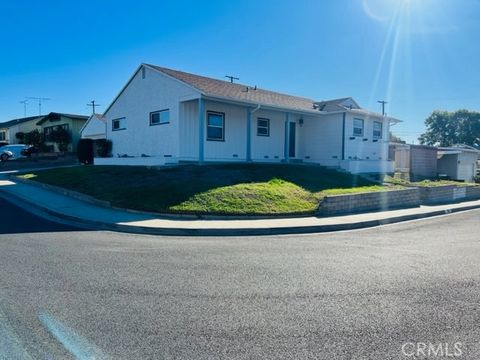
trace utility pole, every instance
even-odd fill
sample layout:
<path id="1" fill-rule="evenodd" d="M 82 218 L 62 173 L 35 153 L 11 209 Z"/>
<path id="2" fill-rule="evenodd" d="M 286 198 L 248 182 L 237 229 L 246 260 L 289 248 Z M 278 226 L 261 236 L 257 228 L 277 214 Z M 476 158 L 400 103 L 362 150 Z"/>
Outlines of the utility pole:
<path id="1" fill-rule="evenodd" d="M 231 83 L 234 83 L 234 80 L 240 80 L 239 78 L 231 75 L 224 75 L 226 76 L 224 77 L 229 79 Z"/>
<path id="2" fill-rule="evenodd" d="M 47 101 L 51 100 L 50 98 L 38 97 L 26 97 L 26 99 L 29 99 L 38 101 L 39 113 L 40 116 L 42 113 L 42 103 L 43 101 Z"/>
<path id="3" fill-rule="evenodd" d="M 376 102 L 380 103 L 382 106 L 382 115 L 385 116 L 385 104 L 389 104 L 387 103 L 389 102 L 381 100 Z"/>
<path id="4" fill-rule="evenodd" d="M 26 118 L 27 106 L 28 100 L 24 100 L 19 102 L 22 104 L 23 104 L 24 110 L 24 118 Z"/>
<path id="5" fill-rule="evenodd" d="M 95 101 L 96 100 L 92 100 L 88 105 L 87 103 L 87 106 L 91 106 L 92 108 L 92 114 L 95 114 L 95 107 L 97 106 L 101 106 L 100 104 L 96 104 Z"/>

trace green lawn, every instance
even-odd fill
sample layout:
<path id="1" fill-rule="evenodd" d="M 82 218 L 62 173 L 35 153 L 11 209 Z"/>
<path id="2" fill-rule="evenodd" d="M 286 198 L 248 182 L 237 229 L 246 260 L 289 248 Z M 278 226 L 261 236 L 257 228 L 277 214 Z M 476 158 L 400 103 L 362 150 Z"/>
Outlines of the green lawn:
<path id="1" fill-rule="evenodd" d="M 478 184 L 474 183 L 457 181 L 453 180 L 444 180 L 440 179 L 434 180 L 428 180 L 428 179 L 420 181 L 412 182 L 406 180 L 394 178 L 389 176 L 387 176 L 384 181 L 386 183 L 406 186 L 423 187 L 435 187 L 448 185 L 461 186 L 478 186 Z"/>
<path id="2" fill-rule="evenodd" d="M 373 191 L 379 191 L 385 189 L 361 177 L 329 169 L 323 167 L 285 164 L 219 164 L 217 165 L 185 165 L 169 168 L 155 169 L 143 167 L 103 166 L 83 166 L 46 170 L 20 176 L 25 178 L 66 188 L 90 195 L 96 198 L 109 201 L 115 206 L 147 211 L 193 213 L 230 214 L 245 214 L 312 213 L 318 206 L 319 202 L 327 193 L 332 194 Z"/>

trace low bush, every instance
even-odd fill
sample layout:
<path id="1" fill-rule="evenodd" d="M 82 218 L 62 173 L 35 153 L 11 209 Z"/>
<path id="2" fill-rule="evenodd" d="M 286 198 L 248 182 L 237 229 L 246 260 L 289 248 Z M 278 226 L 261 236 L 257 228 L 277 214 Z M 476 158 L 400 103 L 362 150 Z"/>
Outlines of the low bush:
<path id="1" fill-rule="evenodd" d="M 110 140 L 104 139 L 97 139 L 99 140 L 95 140 L 96 151 L 99 157 L 111 157 L 112 143 Z"/>
<path id="2" fill-rule="evenodd" d="M 77 146 L 77 155 L 80 163 L 85 165 L 89 164 L 93 164 L 94 155 L 93 152 L 93 140 L 89 139 L 80 139 Z"/>

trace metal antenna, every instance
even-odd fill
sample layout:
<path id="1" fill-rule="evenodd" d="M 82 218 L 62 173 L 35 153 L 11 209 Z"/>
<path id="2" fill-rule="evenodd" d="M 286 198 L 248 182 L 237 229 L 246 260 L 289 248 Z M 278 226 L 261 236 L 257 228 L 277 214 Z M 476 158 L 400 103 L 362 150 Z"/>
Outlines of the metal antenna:
<path id="1" fill-rule="evenodd" d="M 42 103 L 43 101 L 47 101 L 51 100 L 50 98 L 38 97 L 26 97 L 26 99 L 30 99 L 38 101 L 39 111 L 39 115 L 41 115 L 42 111 Z"/>
<path id="2" fill-rule="evenodd" d="M 91 106 L 92 108 L 92 114 L 95 114 L 95 107 L 97 106 L 101 106 L 100 104 L 96 104 L 95 101 L 96 100 L 92 100 L 88 105 L 87 103 L 87 106 Z"/>
<path id="3" fill-rule="evenodd" d="M 19 102 L 22 104 L 23 104 L 24 110 L 24 118 L 26 118 L 27 106 L 28 100 L 24 100 Z"/>
<path id="4" fill-rule="evenodd" d="M 237 77 L 229 75 L 225 75 L 225 78 L 231 79 L 229 80 L 231 81 L 229 82 L 234 83 L 234 80 L 241 80 Z"/>
<path id="5" fill-rule="evenodd" d="M 387 101 L 379 100 L 380 101 L 376 101 L 381 104 L 382 104 L 382 116 L 383 116 L 387 115 L 385 113 L 385 104 L 389 104 L 388 103 Z"/>

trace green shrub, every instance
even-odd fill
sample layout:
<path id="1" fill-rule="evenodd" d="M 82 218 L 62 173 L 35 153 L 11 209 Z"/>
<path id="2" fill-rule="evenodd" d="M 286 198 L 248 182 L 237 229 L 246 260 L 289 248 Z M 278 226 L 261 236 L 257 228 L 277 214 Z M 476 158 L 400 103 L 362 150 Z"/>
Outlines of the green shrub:
<path id="1" fill-rule="evenodd" d="M 95 140 L 95 144 L 97 153 L 99 157 L 107 157 L 111 156 L 112 144 L 113 143 L 109 140 L 105 139 L 97 139 L 99 140 Z"/>
<path id="2" fill-rule="evenodd" d="M 43 134 L 37 129 L 36 129 L 24 134 L 23 139 L 25 144 L 34 146 L 39 147 L 43 144 L 44 140 Z"/>
<path id="3" fill-rule="evenodd" d="M 77 156 L 79 160 L 80 163 L 85 164 L 93 164 L 94 155 L 93 152 L 93 140 L 91 139 L 80 139 L 77 145 Z"/>

